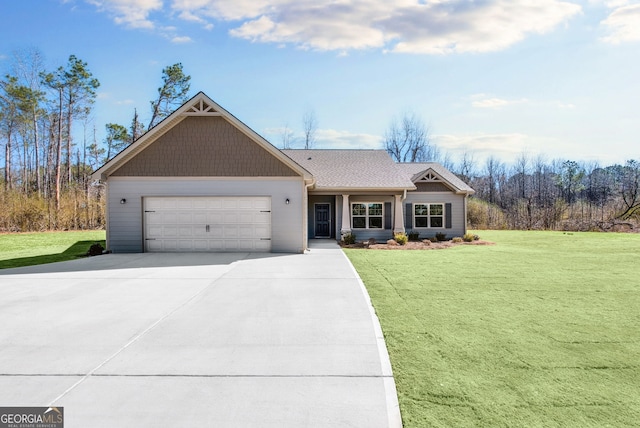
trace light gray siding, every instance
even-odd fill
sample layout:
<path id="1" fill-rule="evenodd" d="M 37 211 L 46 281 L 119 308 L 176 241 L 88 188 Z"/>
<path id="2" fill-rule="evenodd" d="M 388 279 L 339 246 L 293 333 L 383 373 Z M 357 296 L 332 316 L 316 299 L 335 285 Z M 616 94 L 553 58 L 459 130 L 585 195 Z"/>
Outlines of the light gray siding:
<path id="1" fill-rule="evenodd" d="M 407 197 L 403 204 L 403 211 L 406 217 L 406 204 L 411 203 L 436 203 L 451 204 L 451 210 L 452 228 L 418 228 L 405 226 L 407 232 L 412 231 L 419 232 L 421 238 L 433 237 L 437 233 L 445 233 L 447 238 L 452 238 L 457 236 L 462 237 L 466 232 L 465 206 L 466 202 L 465 195 L 459 195 L 449 192 L 448 193 L 442 192 L 427 193 L 425 192 L 408 192 Z"/>
<path id="2" fill-rule="evenodd" d="M 271 203 L 272 217 L 272 238 L 271 247 L 273 252 L 301 253 L 307 245 L 303 241 L 303 205 L 304 187 L 301 177 L 283 178 L 236 179 L 204 178 L 174 178 L 112 177 L 108 180 L 107 188 L 108 206 L 107 245 L 110 251 L 122 253 L 143 251 L 143 214 L 142 199 L 147 196 L 269 196 L 273 199 Z M 125 204 L 119 203 L 123 199 L 127 199 Z M 289 204 L 284 203 L 286 199 L 290 200 Z"/>

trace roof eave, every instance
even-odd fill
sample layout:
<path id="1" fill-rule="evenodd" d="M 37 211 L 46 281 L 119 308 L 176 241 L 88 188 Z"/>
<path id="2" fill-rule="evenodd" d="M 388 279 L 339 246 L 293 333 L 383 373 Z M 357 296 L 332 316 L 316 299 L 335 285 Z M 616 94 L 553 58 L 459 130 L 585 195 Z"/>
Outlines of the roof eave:
<path id="1" fill-rule="evenodd" d="M 347 194 L 351 192 L 402 192 L 406 191 L 415 190 L 416 188 L 415 186 L 411 187 L 346 187 L 324 186 L 320 186 L 316 185 L 313 190 L 318 191 L 328 192 L 343 193 Z"/>

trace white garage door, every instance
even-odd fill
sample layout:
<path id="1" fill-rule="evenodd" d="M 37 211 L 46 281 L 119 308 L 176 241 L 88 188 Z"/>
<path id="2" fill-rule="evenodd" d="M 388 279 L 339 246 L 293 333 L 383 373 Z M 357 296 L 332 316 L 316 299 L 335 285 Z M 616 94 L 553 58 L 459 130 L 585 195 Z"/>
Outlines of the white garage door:
<path id="1" fill-rule="evenodd" d="M 209 251 L 228 252 L 239 251 L 271 251 L 271 197 L 145 197 L 144 202 L 145 242 L 145 252 L 176 252 Z"/>

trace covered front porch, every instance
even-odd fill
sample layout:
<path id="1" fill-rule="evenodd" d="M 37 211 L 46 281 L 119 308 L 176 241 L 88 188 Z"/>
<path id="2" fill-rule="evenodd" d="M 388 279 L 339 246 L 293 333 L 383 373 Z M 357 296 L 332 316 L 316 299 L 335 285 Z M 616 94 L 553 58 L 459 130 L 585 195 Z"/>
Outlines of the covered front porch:
<path id="1" fill-rule="evenodd" d="M 395 194 L 369 192 L 365 193 L 317 194 L 310 193 L 308 199 L 308 239 L 332 239 L 339 241 L 344 235 L 355 234 L 358 240 L 367 240 L 371 238 L 381 241 L 385 241 L 393 237 L 394 233 L 401 233 L 405 232 L 402 204 L 404 197 L 403 193 Z"/>

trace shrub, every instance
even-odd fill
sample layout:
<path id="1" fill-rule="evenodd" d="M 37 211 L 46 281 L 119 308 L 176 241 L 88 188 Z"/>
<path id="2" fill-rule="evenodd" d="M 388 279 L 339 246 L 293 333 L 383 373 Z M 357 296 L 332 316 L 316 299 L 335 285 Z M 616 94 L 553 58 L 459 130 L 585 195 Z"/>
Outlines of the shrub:
<path id="1" fill-rule="evenodd" d="M 437 241 L 445 241 L 446 239 L 446 234 L 440 232 L 435 234 L 435 239 L 436 237 Z"/>
<path id="2" fill-rule="evenodd" d="M 478 239 L 475 238 L 478 236 L 470 233 L 466 233 L 462 238 L 464 242 L 471 242 Z"/>
<path id="3" fill-rule="evenodd" d="M 351 245 L 355 244 L 356 240 L 356 235 L 351 233 L 348 234 L 343 236 L 342 239 L 343 244 L 347 245 Z"/>
<path id="4" fill-rule="evenodd" d="M 93 256 L 102 255 L 104 250 L 104 249 L 100 243 L 95 243 L 90 246 L 90 247 L 87 253 L 88 256 Z"/>
<path id="5" fill-rule="evenodd" d="M 507 228 L 507 221 L 504 211 L 498 206 L 472 196 L 468 201 L 467 210 L 468 225 L 472 228 L 477 229 L 503 229 Z"/>
<path id="6" fill-rule="evenodd" d="M 414 231 L 410 231 L 408 234 L 408 237 L 409 241 L 418 241 L 419 239 L 419 232 Z"/>
<path id="7" fill-rule="evenodd" d="M 409 238 L 408 237 L 405 233 L 396 233 L 398 234 L 394 234 L 394 240 L 400 245 L 405 245 L 407 242 Z"/>
<path id="8" fill-rule="evenodd" d="M 452 242 L 455 243 L 461 243 L 463 242 L 463 238 L 461 237 L 454 237 L 453 239 L 452 237 Z"/>

